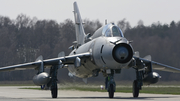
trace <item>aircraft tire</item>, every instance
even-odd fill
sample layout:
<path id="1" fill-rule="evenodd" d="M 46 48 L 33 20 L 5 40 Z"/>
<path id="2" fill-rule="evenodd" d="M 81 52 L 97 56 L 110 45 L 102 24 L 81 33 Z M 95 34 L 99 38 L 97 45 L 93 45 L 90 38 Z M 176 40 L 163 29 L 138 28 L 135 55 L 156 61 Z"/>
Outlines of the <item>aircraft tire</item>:
<path id="1" fill-rule="evenodd" d="M 109 91 L 108 90 L 109 96 L 109 98 L 113 98 L 114 96 L 114 89 L 113 84 L 110 84 Z"/>
<path id="2" fill-rule="evenodd" d="M 138 84 L 137 80 L 134 80 L 133 85 L 133 97 L 136 98 L 139 96 L 139 88 L 137 86 L 137 82 Z"/>
<path id="3" fill-rule="evenodd" d="M 57 85 L 56 87 L 51 89 L 51 92 L 52 98 L 57 98 L 58 90 Z"/>

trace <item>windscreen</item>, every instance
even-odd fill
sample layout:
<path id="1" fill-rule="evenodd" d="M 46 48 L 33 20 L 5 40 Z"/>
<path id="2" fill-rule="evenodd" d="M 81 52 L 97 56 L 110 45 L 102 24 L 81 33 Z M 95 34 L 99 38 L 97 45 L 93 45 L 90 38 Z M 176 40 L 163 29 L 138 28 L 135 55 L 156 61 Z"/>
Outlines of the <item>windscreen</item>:
<path id="1" fill-rule="evenodd" d="M 111 26 L 108 28 L 107 29 L 104 34 L 105 34 L 106 37 L 115 37 L 116 36 L 123 37 L 123 35 L 120 29 L 116 26 Z"/>

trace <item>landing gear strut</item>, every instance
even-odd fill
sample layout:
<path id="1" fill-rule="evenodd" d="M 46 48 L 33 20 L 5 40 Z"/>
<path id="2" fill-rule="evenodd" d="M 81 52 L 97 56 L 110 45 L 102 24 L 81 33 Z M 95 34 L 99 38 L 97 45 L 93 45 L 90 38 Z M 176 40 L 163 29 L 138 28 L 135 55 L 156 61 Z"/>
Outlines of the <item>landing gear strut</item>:
<path id="1" fill-rule="evenodd" d="M 109 98 L 113 98 L 114 96 L 114 94 L 116 86 L 114 79 L 114 72 L 115 71 L 111 70 L 111 74 L 108 74 L 108 75 L 105 80 L 105 86 L 108 92 L 109 96 Z"/>
<path id="2" fill-rule="evenodd" d="M 136 80 L 134 80 L 133 85 L 133 97 L 135 97 L 135 98 L 139 96 L 139 90 L 143 89 L 142 88 L 142 84 L 143 86 L 142 80 L 143 72 L 142 71 L 138 71 L 137 69 L 136 74 Z"/>
<path id="3" fill-rule="evenodd" d="M 57 74 L 58 66 L 52 66 L 50 70 L 50 74 L 52 78 L 51 79 L 50 83 L 51 87 L 51 92 L 52 98 L 57 98 L 58 92 L 57 79 Z"/>

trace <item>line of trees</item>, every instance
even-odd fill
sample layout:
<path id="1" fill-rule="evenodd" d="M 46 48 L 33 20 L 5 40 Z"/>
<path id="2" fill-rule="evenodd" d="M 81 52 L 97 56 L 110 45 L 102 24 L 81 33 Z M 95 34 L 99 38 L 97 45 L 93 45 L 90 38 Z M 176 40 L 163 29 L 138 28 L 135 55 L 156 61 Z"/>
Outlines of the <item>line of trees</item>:
<path id="1" fill-rule="evenodd" d="M 68 47 L 72 45 L 72 42 L 76 40 L 75 37 L 75 30 L 73 21 L 70 19 L 68 19 L 63 22 L 59 23 L 53 20 L 39 20 L 35 17 L 31 18 L 23 14 L 19 14 L 15 20 L 13 20 L 8 17 L 0 16 L 0 67 L 10 65 L 27 62 L 31 62 L 35 60 L 39 55 L 43 55 L 44 59 L 53 58 L 57 57 L 58 53 L 64 50 L 67 56 L 69 52 Z M 180 39 L 179 41 L 180 33 L 180 22 L 175 22 L 173 21 L 169 24 L 161 24 L 160 22 L 154 23 L 149 26 L 144 26 L 142 20 L 139 21 L 137 26 L 131 27 L 130 23 L 124 19 L 116 23 L 121 28 L 124 33 L 126 38 L 133 41 L 132 45 L 133 45 L 135 51 L 139 51 L 142 57 L 149 54 L 153 57 L 153 60 L 177 67 L 180 67 L 180 57 L 179 59 L 180 53 L 179 54 L 180 47 Z M 0 72 L 0 81 L 15 80 L 21 81 L 22 80 L 32 80 L 32 77 L 38 72 L 34 70 L 27 70 L 23 71 Z M 98 20 L 91 21 L 88 19 L 84 19 L 85 24 L 84 27 L 86 33 L 90 33 L 93 34 L 98 28 L 102 26 L 102 23 Z M 134 79 L 134 70 L 124 70 L 121 74 L 116 77 L 116 79 L 123 80 L 130 80 Z M 159 73 L 163 76 L 162 80 L 180 80 L 179 75 L 177 74 L 162 72 Z M 62 71 L 59 71 L 59 79 L 69 79 L 67 70 L 62 69 Z M 102 79 L 104 81 L 101 76 L 93 79 L 98 80 Z M 132 76 L 127 75 L 127 71 L 128 72 L 132 73 Z"/>

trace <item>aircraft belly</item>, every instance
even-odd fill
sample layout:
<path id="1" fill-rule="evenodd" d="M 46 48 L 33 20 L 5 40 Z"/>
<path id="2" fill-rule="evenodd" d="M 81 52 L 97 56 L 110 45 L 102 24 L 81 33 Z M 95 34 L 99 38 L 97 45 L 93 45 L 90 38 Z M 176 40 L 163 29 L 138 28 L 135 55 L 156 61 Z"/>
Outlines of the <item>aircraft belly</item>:
<path id="1" fill-rule="evenodd" d="M 90 57 L 91 58 L 81 59 L 81 66 L 77 67 L 76 67 L 73 65 L 68 65 L 68 68 L 69 72 L 70 72 L 74 75 L 81 78 L 86 78 L 91 77 L 93 76 L 93 72 L 92 71 L 98 68 L 95 64 L 92 58 Z M 89 42 L 85 43 L 87 44 L 82 45 L 77 49 L 72 51 L 70 54 L 71 55 L 83 53 L 92 51 L 92 50 L 94 46 L 95 41 L 91 41 Z"/>
<path id="2" fill-rule="evenodd" d="M 75 76 L 79 77 L 80 78 L 88 78 L 93 76 L 93 72 L 91 71 L 93 71 L 93 67 L 90 67 L 93 65 L 88 66 L 88 67 L 84 65 L 79 66 L 81 67 L 76 67 L 73 65 L 68 65 L 68 69 L 70 73 L 71 73 Z"/>

